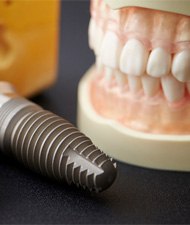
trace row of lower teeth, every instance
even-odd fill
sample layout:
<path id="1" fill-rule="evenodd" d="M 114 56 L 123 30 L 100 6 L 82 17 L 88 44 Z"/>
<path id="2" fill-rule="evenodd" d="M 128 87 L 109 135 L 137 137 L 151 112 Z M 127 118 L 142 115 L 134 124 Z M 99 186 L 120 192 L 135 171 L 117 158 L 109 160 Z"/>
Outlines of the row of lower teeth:
<path id="1" fill-rule="evenodd" d="M 114 70 L 99 64 L 97 66 L 97 73 L 102 76 L 102 74 L 104 79 L 104 83 L 111 87 L 115 85 L 115 86 L 120 88 L 123 92 L 128 91 L 133 94 L 137 94 L 142 92 L 143 91 L 146 97 L 153 97 L 158 95 L 159 93 L 163 93 L 163 94 L 167 101 L 172 103 L 181 101 L 185 96 L 187 91 L 190 95 L 190 83 L 184 83 L 180 82 L 174 78 L 171 74 L 169 75 L 164 76 L 160 78 L 155 78 L 150 76 L 146 74 L 141 76 L 141 77 L 130 76 L 125 74 L 118 70 Z"/>

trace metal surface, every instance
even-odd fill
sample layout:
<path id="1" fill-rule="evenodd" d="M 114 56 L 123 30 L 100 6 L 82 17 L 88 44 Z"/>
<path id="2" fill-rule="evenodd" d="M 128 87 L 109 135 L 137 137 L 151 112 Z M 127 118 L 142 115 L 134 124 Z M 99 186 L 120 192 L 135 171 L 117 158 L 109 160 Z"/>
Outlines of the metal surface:
<path id="1" fill-rule="evenodd" d="M 116 176 L 116 166 L 109 157 L 97 148 L 89 139 L 70 123 L 62 118 L 48 111 L 44 110 L 37 105 L 23 98 L 14 96 L 7 98 L 7 101 L 4 101 L 0 108 L 0 147 L 5 154 L 13 155 L 28 167 L 42 174 L 61 181 L 65 181 L 69 184 L 74 184 L 93 191 L 99 192 L 104 190 L 112 184 Z"/>

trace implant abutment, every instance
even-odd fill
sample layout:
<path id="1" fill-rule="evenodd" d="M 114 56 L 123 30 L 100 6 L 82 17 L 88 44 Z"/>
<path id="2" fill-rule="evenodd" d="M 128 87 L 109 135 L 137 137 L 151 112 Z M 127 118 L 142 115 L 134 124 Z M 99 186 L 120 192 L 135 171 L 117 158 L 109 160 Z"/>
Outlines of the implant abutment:
<path id="1" fill-rule="evenodd" d="M 48 111 L 44 110 L 39 106 L 23 98 L 16 96 L 3 103 L 0 108 L 0 145 L 3 152 L 14 156 L 26 166 L 42 174 L 61 181 L 65 181 L 69 184 L 75 184 L 91 191 L 99 192 L 104 190 L 112 184 L 116 176 L 116 170 L 115 166 L 109 157 L 97 148 L 89 139 L 70 123 L 62 118 Z"/>

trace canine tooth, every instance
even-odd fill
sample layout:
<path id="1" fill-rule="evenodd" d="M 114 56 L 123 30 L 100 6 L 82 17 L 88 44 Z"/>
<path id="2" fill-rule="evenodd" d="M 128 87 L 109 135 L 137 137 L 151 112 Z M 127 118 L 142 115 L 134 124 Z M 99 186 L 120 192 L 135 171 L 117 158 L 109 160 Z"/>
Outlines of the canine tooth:
<path id="1" fill-rule="evenodd" d="M 154 77 L 160 77 L 166 75 L 168 75 L 170 71 L 171 63 L 171 54 L 168 53 L 168 52 L 161 48 L 156 48 L 151 52 L 148 60 L 147 69 L 147 74 L 148 74 Z"/>
<path id="2" fill-rule="evenodd" d="M 103 64 L 112 68 L 118 68 L 119 64 L 119 58 L 121 50 L 121 46 L 120 41 L 118 37 L 115 33 L 108 31 L 105 35 L 103 40 L 100 52 L 100 54 Z"/>
<path id="3" fill-rule="evenodd" d="M 125 86 L 126 82 L 127 82 L 127 78 L 125 74 L 121 73 L 120 71 L 116 71 L 115 74 L 116 81 L 119 86 L 121 87 Z"/>
<path id="4" fill-rule="evenodd" d="M 173 61 L 172 69 L 172 73 L 176 78 L 178 80 L 182 82 L 185 82 L 190 81 L 190 50 L 185 50 L 179 53 L 175 54 Z"/>
<path id="5" fill-rule="evenodd" d="M 139 76 L 144 74 L 145 72 L 146 67 L 148 58 L 148 51 L 144 45 L 139 41 L 135 39 L 130 39 L 125 45 L 122 51 L 120 59 L 120 70 L 124 73 L 129 74 L 127 75 Z"/>
<path id="6" fill-rule="evenodd" d="M 160 87 L 160 79 L 158 78 L 151 77 L 147 75 L 146 75 L 142 77 L 142 83 L 145 95 L 149 96 L 150 97 L 154 96 L 158 91 Z"/>
<path id="7" fill-rule="evenodd" d="M 141 84 L 141 79 L 139 77 L 129 76 L 128 77 L 128 83 L 130 91 L 135 94 L 136 93 L 141 90 L 142 85 Z"/>
<path id="8" fill-rule="evenodd" d="M 180 82 L 177 80 L 171 75 L 168 75 L 161 78 L 161 80 L 163 91 L 167 100 L 170 102 L 174 102 L 178 101 L 183 98 L 183 97 L 185 93 L 185 84 Z"/>
<path id="9" fill-rule="evenodd" d="M 89 42 L 89 47 L 92 49 L 94 49 L 95 44 L 96 30 L 96 24 L 95 20 L 91 18 L 89 24 L 88 32 Z"/>

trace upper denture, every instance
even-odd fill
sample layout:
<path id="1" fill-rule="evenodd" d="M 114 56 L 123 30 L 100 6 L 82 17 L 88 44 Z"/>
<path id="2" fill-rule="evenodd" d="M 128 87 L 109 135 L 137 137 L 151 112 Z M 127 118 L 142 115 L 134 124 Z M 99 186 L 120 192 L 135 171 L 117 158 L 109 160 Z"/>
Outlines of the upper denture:
<path id="1" fill-rule="evenodd" d="M 108 29 L 110 29 L 117 33 L 122 42 L 124 40 L 125 42 L 129 39 L 135 38 L 142 42 L 147 48 L 152 49 L 159 47 L 165 48 L 168 52 L 172 53 L 186 48 L 190 48 L 190 44 L 186 43 L 190 41 L 190 17 L 179 14 L 165 12 L 163 11 L 154 10 L 137 7 L 129 7 L 123 8 L 119 10 L 112 10 L 101 0 L 92 1 L 91 11 L 92 17 L 99 25 L 101 23 L 102 28 L 105 32 Z"/>

